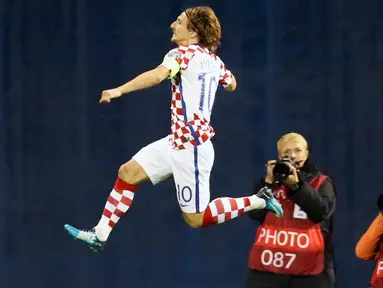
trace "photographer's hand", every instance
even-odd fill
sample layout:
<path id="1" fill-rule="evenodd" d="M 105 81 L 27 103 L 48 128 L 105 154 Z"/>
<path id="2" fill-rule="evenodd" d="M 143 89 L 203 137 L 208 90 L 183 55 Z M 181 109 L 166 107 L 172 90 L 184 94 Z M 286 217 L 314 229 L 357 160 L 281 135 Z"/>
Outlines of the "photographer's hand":
<path id="1" fill-rule="evenodd" d="M 267 169 L 267 174 L 265 178 L 265 182 L 269 184 L 273 184 L 274 180 L 273 171 L 274 166 L 277 161 L 275 160 L 272 160 L 268 161 L 266 165 Z"/>
<path id="2" fill-rule="evenodd" d="M 284 182 L 285 185 L 291 188 L 295 189 L 297 186 L 299 182 L 299 179 L 297 169 L 292 165 L 290 165 L 291 173 L 292 174 L 288 176 Z"/>

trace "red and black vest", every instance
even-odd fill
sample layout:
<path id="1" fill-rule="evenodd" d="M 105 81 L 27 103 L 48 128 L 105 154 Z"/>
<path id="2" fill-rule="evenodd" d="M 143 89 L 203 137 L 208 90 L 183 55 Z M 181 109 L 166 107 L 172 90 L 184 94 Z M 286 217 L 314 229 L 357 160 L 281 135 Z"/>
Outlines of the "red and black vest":
<path id="1" fill-rule="evenodd" d="M 376 262 L 374 271 L 372 276 L 371 283 L 371 288 L 383 288 L 383 243 L 381 238 L 381 241 L 379 245 L 379 250 Z"/>
<path id="2" fill-rule="evenodd" d="M 288 275 L 316 275 L 321 273 L 324 269 L 324 254 L 325 246 L 320 224 L 316 224 L 309 219 L 304 211 L 296 204 L 287 198 L 286 191 L 286 186 L 278 187 L 277 198 L 283 207 L 284 213 L 283 217 L 278 218 L 272 213 L 267 213 L 264 222 L 258 227 L 256 235 L 255 241 L 250 252 L 249 263 L 249 268 L 260 271 L 270 272 Z M 320 186 L 327 176 L 321 175 L 314 178 L 310 181 L 310 185 L 317 191 Z"/>

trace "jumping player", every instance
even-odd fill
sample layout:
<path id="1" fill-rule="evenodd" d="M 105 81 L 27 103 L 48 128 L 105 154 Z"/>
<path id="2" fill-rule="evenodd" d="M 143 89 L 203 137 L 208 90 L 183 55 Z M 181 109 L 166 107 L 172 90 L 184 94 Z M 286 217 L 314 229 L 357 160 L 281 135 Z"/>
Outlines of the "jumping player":
<path id="1" fill-rule="evenodd" d="M 210 202 L 209 179 L 214 160 L 214 149 L 210 139 L 216 134 L 209 123 L 217 89 L 220 85 L 228 91 L 234 91 L 237 85 L 235 78 L 222 61 L 215 53 L 220 43 L 221 35 L 221 25 L 213 10 L 205 6 L 187 8 L 171 25 L 173 33 L 171 40 L 177 47 L 166 54 L 162 63 L 154 69 L 143 73 L 120 87 L 102 92 L 100 103 L 107 103 L 125 94 L 157 85 L 166 79 L 171 79 L 171 131 L 169 135 L 144 147 L 119 169 L 117 179 L 108 199 L 99 222 L 92 230 L 80 230 L 66 223 L 65 228 L 74 238 L 84 241 L 94 251 L 102 250 L 110 233 L 118 221 L 127 211 L 132 203 L 138 184 L 149 179 L 155 185 L 173 174 L 177 197 L 186 224 L 194 228 L 206 227 L 228 221 L 254 209 L 269 209 L 279 217 L 284 213 L 281 206 L 267 190 L 262 190 L 255 195 L 238 198 L 221 197 Z"/>

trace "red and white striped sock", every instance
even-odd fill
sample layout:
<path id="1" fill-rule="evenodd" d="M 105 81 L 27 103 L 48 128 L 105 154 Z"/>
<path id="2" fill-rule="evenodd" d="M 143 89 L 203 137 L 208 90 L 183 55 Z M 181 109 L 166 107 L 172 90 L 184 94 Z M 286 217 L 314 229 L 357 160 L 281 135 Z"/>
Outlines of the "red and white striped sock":
<path id="1" fill-rule="evenodd" d="M 224 197 L 218 198 L 210 202 L 204 214 L 202 227 L 207 227 L 213 225 L 222 223 L 238 217 L 244 213 L 254 209 L 263 209 L 266 205 L 265 200 L 256 196 L 257 195 L 251 195 L 253 196 L 238 198 L 234 198 Z"/>
<path id="2" fill-rule="evenodd" d="M 129 184 L 120 178 L 118 178 L 115 183 L 114 187 L 110 194 L 108 198 L 104 209 L 103 214 L 99 222 L 95 228 L 96 236 L 102 241 L 106 241 L 110 233 L 116 224 L 119 220 L 127 211 L 130 207 L 132 203 L 137 186 Z"/>

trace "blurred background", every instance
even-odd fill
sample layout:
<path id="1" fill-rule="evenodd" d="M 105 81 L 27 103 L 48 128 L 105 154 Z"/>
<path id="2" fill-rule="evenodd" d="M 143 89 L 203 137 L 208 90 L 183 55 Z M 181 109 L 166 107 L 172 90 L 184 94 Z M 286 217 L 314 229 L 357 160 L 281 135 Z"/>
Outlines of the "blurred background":
<path id="1" fill-rule="evenodd" d="M 141 185 L 127 216 L 118 223 L 103 253 L 90 253 L 82 243 L 73 241 L 64 231 L 63 224 L 70 223 L 79 227 L 91 227 L 97 223 L 120 166 L 143 146 L 166 135 L 169 130 L 170 83 L 165 83 L 151 89 L 128 95 L 107 105 L 98 105 L 102 89 L 112 88 L 161 63 L 163 56 L 172 48 L 170 24 L 187 6 L 208 5 L 215 10 L 223 26 L 222 46 L 218 53 L 237 77 L 238 89 L 234 94 L 218 91 L 212 118 L 217 134 L 214 139 L 216 159 L 212 175 L 212 199 L 221 196 L 235 197 L 251 193 L 253 181 L 263 175 L 265 161 L 276 158 L 276 140 L 284 133 L 292 131 L 303 134 L 308 140 L 313 162 L 325 173 L 331 176 L 337 186 L 334 241 L 339 287 L 367 287 L 374 264 L 356 259 L 354 252 L 355 244 L 377 213 L 376 198 L 383 190 L 383 1 L 377 0 L 272 0 L 202 1 L 174 0 L 148 1 L 0 0 L 0 287 L 13 288 L 74 287 L 185 288 L 208 287 L 231 288 L 242 287 L 247 269 L 247 259 L 257 225 L 246 216 L 209 229 L 193 230 L 183 222 L 171 178 L 153 188 L 151 184 Z"/>

